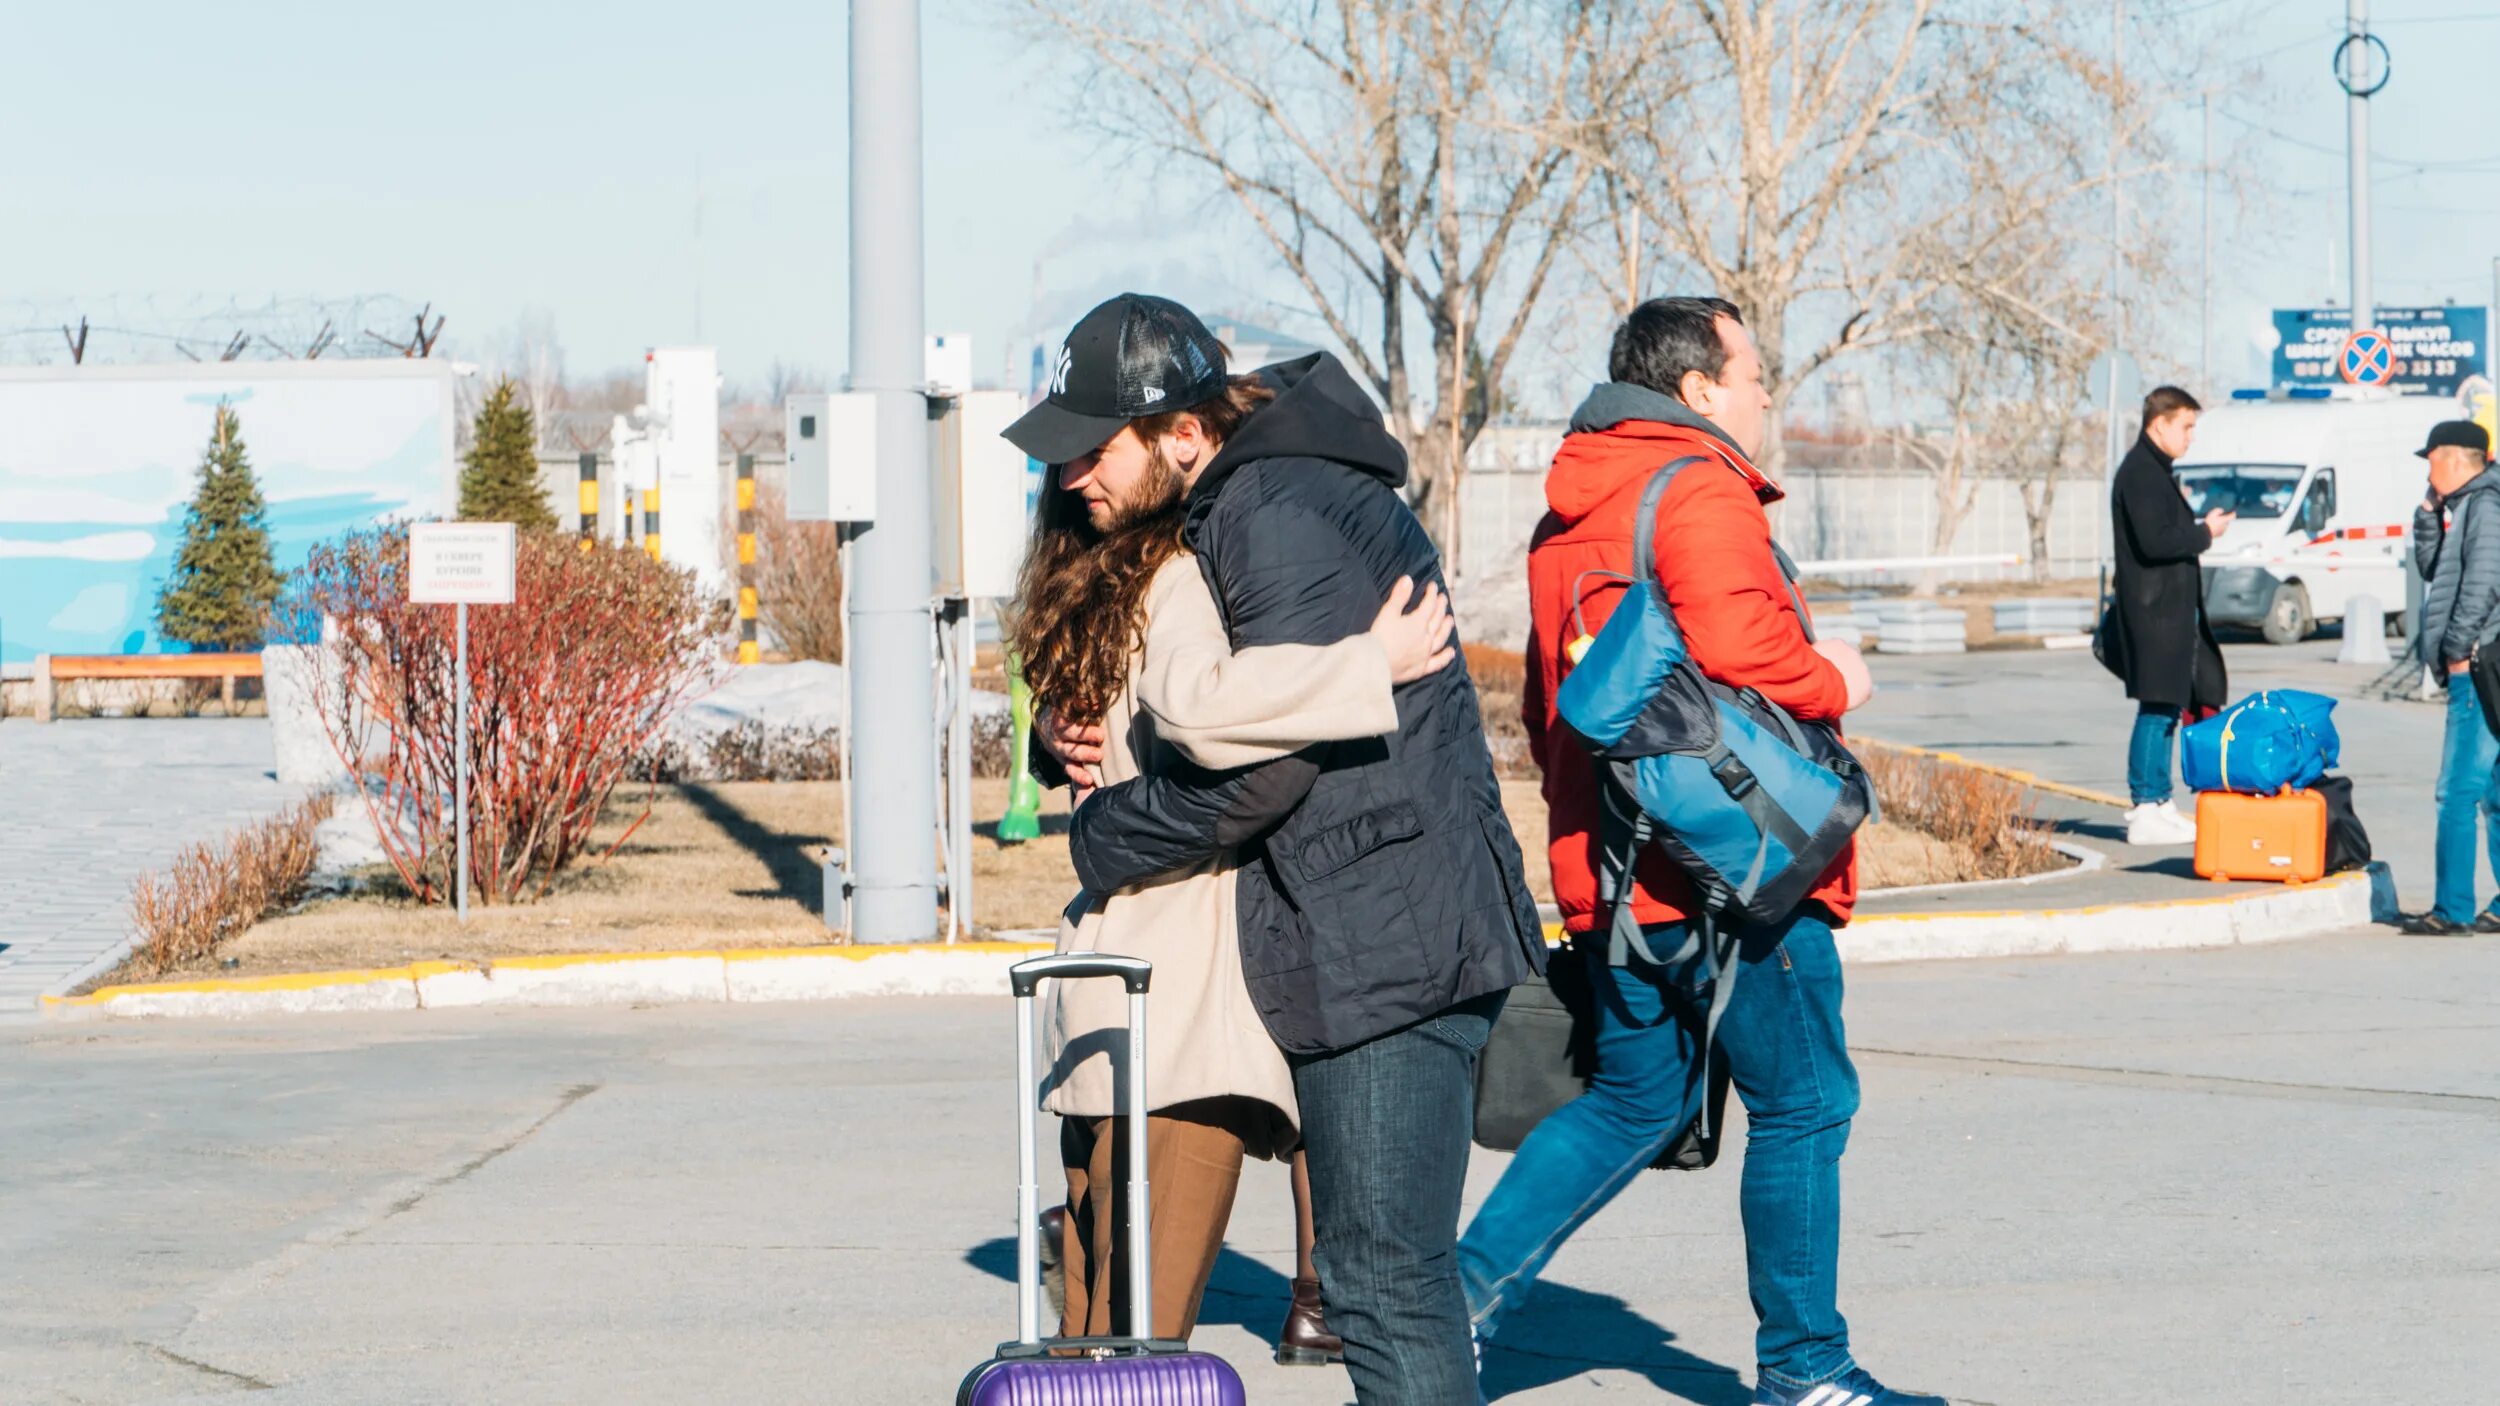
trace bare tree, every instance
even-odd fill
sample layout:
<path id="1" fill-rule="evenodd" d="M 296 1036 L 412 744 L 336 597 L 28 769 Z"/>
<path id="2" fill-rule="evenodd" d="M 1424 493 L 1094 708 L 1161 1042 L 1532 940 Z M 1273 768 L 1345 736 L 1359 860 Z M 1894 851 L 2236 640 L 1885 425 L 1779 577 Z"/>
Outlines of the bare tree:
<path id="1" fill-rule="evenodd" d="M 1692 0 L 1693 38 L 1675 71 L 1646 70 L 1620 120 L 1596 128 L 1600 253 L 1591 263 L 1631 287 L 1649 240 L 1663 251 L 1661 262 L 1740 305 L 1759 349 L 1775 404 L 1764 466 L 1776 474 L 1785 462 L 1779 427 L 1792 397 L 1818 370 L 1842 357 L 1922 342 L 1945 330 L 1943 304 L 1989 278 L 1988 300 L 2019 303 L 2024 269 L 2060 240 L 2072 243 L 2075 204 L 2107 180 L 2079 155 L 2111 76 L 2053 0 Z"/>
<path id="2" fill-rule="evenodd" d="M 1592 167 L 1578 159 L 1669 40 L 1676 4 L 1602 0 L 1324 0 L 1288 11 L 1262 0 L 1019 0 L 1029 29 L 1073 61 L 1071 116 L 1153 168 L 1193 171 L 1229 194 L 1383 404 L 1389 425 L 1413 456 L 1412 502 L 1426 523 L 1440 528 L 1455 501 L 1464 452 L 1488 418 L 1487 386 L 1499 388 L 1558 258 L 1574 239 Z M 1425 337 L 1429 366 L 1415 366 L 1413 337 Z"/>
<path id="3" fill-rule="evenodd" d="M 563 443 L 558 421 L 567 404 L 563 349 L 556 333 L 552 313 L 542 308 L 524 312 L 512 335 L 508 357 L 508 372 L 521 386 L 534 416 L 540 449 L 555 452 Z"/>

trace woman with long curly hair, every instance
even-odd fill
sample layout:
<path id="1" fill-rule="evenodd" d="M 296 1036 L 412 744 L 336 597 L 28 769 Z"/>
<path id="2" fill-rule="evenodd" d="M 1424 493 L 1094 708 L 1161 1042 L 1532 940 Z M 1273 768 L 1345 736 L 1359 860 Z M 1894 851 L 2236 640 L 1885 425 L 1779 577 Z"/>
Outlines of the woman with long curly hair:
<path id="1" fill-rule="evenodd" d="M 1272 393 L 1253 377 L 1225 378 L 1220 349 L 1190 317 L 1194 337 L 1140 338 L 1135 321 L 1163 316 L 1159 300 L 1130 297 L 1097 310 L 1116 319 L 1101 350 L 1126 386 L 1150 377 L 1158 400 L 1186 408 L 1059 426 L 1020 423 L 1009 437 L 1054 465 L 1041 499 L 1011 629 L 1012 644 L 1039 705 L 1062 717 L 1100 720 L 1104 755 L 1076 791 L 1188 766 L 1222 770 L 1260 763 L 1324 742 L 1396 732 L 1392 687 L 1446 666 L 1454 654 L 1447 603 L 1433 587 L 1410 610 L 1411 584 L 1401 581 L 1370 631 L 1326 646 L 1286 645 L 1232 651 L 1213 596 L 1182 541 L 1188 483 Z M 1153 1187 L 1153 1334 L 1187 1337 L 1224 1235 L 1244 1157 L 1284 1157 L 1299 1143 L 1292 1075 L 1250 998 L 1238 947 L 1234 860 L 1227 856 L 1118 893 L 1080 893 L 1064 912 L 1057 950 L 1117 953 L 1150 959 L 1148 1174 Z M 1045 1107 L 1060 1114 L 1069 1208 L 1061 1243 L 1065 1335 L 1102 1335 L 1126 1330 L 1126 1121 L 1116 1117 L 1113 1051 L 1124 1047 L 1125 996 L 1106 982 L 1057 983 L 1044 989 Z M 1060 380 L 1090 371 L 1089 317 L 1068 340 Z M 1190 394 L 1160 394 L 1176 382 Z"/>

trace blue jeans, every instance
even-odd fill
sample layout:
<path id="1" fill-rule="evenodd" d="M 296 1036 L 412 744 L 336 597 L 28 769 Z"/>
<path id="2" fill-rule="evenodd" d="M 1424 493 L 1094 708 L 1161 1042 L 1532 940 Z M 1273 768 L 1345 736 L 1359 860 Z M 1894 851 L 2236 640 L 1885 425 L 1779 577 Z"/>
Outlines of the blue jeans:
<path id="1" fill-rule="evenodd" d="M 2163 803 L 2172 799 L 2173 756 L 2175 736 L 2182 715 L 2179 708 L 2145 703 L 2140 706 L 2128 747 L 2128 777 L 2131 801 L 2138 805 Z"/>
<path id="2" fill-rule="evenodd" d="M 1325 1294 L 1328 1325 L 1343 1338 L 1347 1370 L 1361 1406 L 1451 1406 L 1480 1400 L 1454 1246 L 1473 1128 L 1474 1067 L 1507 994 L 1495 993 L 1459 1003 L 1438 1015 L 1349 1049 L 1291 1059 L 1311 1182 L 1315 1236 L 1314 1259 Z"/>
<path id="3" fill-rule="evenodd" d="M 1761 1376 L 1791 1388 L 1827 1381 L 1852 1367 L 1845 1321 L 1835 1305 L 1840 1219 L 1839 1164 L 1859 1101 L 1859 1083 L 1844 1044 L 1842 972 L 1831 927 L 1817 916 L 1799 915 L 1778 927 L 1744 932 L 1737 983 L 1719 1030 L 1720 1048 L 1749 1119 L 1740 1198 L 1751 1296 L 1758 1320 L 1756 1353 Z M 1669 985 L 1686 1001 L 1700 998 L 1698 960 L 1667 970 L 1638 961 L 1620 969 L 1605 966 L 1603 936 L 1579 941 L 1579 959 L 1589 961 L 1597 1014 L 1597 1073 L 1588 1091 L 1535 1127 L 1460 1242 L 1458 1261 L 1479 1335 L 1490 1340 L 1504 1314 L 1519 1304 L 1560 1244 L 1625 1187 L 1698 1113 L 1703 1093 L 1694 1031 L 1669 1013 Z M 1679 924 L 1650 929 L 1653 950 L 1669 952 L 1683 944 L 1685 928 Z"/>
<path id="4" fill-rule="evenodd" d="M 2447 676 L 2447 716 L 2441 768 L 2437 786 L 2434 913 L 2454 923 L 2468 923 L 2476 917 L 2476 843 L 2479 824 L 2495 877 L 2500 877 L 2500 745 L 2484 719 L 2469 675 Z"/>

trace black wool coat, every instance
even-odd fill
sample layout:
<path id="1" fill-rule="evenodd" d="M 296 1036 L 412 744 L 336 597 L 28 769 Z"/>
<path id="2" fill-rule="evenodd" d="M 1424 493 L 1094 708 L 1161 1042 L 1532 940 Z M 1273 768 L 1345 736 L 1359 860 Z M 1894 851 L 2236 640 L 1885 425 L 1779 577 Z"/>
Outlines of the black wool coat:
<path id="1" fill-rule="evenodd" d="M 2127 696 L 2142 703 L 2186 709 L 2221 708 L 2229 699 L 2224 659 L 2202 608 L 2201 554 L 2211 546 L 2213 536 L 2188 505 L 2172 472 L 2172 460 L 2141 436 L 2119 464 L 2112 491 L 2115 580 L 2111 668 L 2125 681 Z"/>

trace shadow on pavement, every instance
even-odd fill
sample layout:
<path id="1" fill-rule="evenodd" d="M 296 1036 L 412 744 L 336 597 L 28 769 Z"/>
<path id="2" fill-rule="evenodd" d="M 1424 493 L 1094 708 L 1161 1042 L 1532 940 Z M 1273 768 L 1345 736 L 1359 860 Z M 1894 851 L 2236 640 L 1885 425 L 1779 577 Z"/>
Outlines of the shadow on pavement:
<path id="1" fill-rule="evenodd" d="M 1675 1334 L 1636 1312 L 1621 1299 L 1548 1280 L 1536 1285 L 1527 1303 L 1503 1321 L 1500 1339 L 1486 1348 L 1481 1379 L 1488 1401 L 1550 1385 L 1596 1368 L 1638 1372 L 1669 1398 L 1704 1406 L 1748 1406 L 1753 1396 L 1736 1370 L 1674 1347 Z"/>
<path id="2" fill-rule="evenodd" d="M 1488 1401 L 1536 1389 L 1600 1368 L 1640 1373 L 1669 1398 L 1702 1406 L 1748 1406 L 1752 1394 L 1736 1370 L 1675 1348 L 1673 1333 L 1632 1310 L 1623 1300 L 1547 1280 L 1536 1287 L 1527 1305 L 1511 1314 L 1503 1326 L 1501 1341 L 1485 1348 L 1481 1380 Z M 1238 1326 L 1270 1342 L 1284 1319 L 1291 1293 L 1288 1277 L 1260 1262 L 1226 1248 L 1219 1255 L 1200 1310 L 1200 1326 Z M 1002 1236 L 973 1247 L 964 1257 L 971 1266 L 1006 1282 L 1014 1279 L 1016 1243 Z"/>
<path id="3" fill-rule="evenodd" d="M 1072 816 L 1065 813 L 1046 813 L 1039 817 L 1040 834 L 1045 836 L 1069 834 Z M 993 820 L 976 820 L 973 828 L 976 835 L 997 842 L 1000 821 Z"/>
<path id="4" fill-rule="evenodd" d="M 821 866 L 806 853 L 806 846 L 828 844 L 832 837 L 820 834 L 783 833 L 757 822 L 708 785 L 689 782 L 679 790 L 712 823 L 767 866 L 776 887 L 772 890 L 741 890 L 738 896 L 758 898 L 787 897 L 813 909 L 822 900 L 824 881 Z"/>

